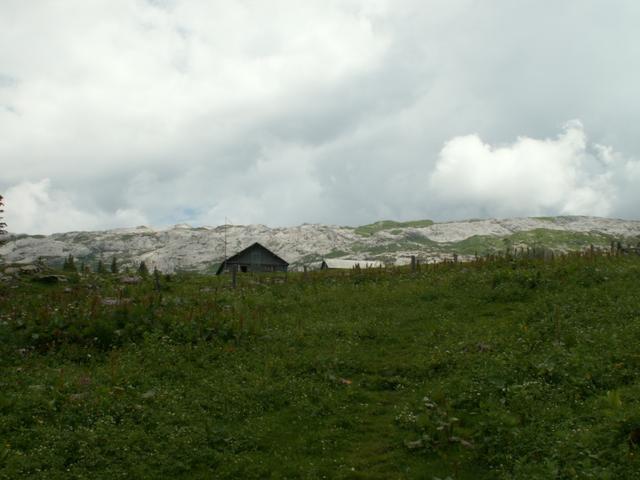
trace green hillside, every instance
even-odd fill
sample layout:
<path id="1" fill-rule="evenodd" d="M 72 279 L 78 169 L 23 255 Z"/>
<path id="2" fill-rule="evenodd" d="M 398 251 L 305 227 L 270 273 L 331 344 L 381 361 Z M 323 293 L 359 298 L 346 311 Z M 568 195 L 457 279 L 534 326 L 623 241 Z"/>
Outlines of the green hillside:
<path id="1" fill-rule="evenodd" d="M 45 286 L 26 276 L 0 284 L 0 479 L 125 478 L 474 479 L 637 478 L 640 437 L 640 257 L 628 255 L 483 262 L 432 266 L 415 273 L 400 269 L 241 277 L 238 289 L 229 289 L 229 279 L 189 274 L 126 285 L 112 275 L 69 276 L 69 281 Z"/>
<path id="2" fill-rule="evenodd" d="M 477 235 L 457 242 L 453 242 L 442 246 L 444 251 L 453 251 L 457 253 L 470 255 L 476 253 L 482 255 L 503 252 L 508 249 L 544 248 L 563 252 L 572 251 L 578 251 L 588 249 L 591 245 L 600 249 L 609 249 L 611 241 L 620 239 L 598 232 L 571 232 L 549 229 L 536 229 L 528 231 L 518 232 L 507 236 Z M 628 244 L 630 239 L 624 239 Z"/>
<path id="3" fill-rule="evenodd" d="M 626 244 L 637 244 L 639 239 L 635 237 L 617 237 L 596 231 L 569 231 L 550 228 L 539 228 L 503 235 L 473 235 L 458 241 L 434 241 L 420 232 L 403 230 L 408 227 L 425 227 L 434 224 L 429 220 L 398 222 L 386 220 L 355 228 L 354 232 L 363 237 L 369 237 L 383 231 L 390 233 L 392 237 L 379 237 L 376 244 L 372 244 L 368 238 L 364 238 L 342 249 L 329 253 L 326 257 L 335 257 L 365 254 L 373 258 L 387 257 L 392 262 L 395 254 L 405 254 L 409 252 L 426 261 L 431 256 L 440 254 L 477 255 L 484 256 L 516 250 L 539 249 L 553 250 L 557 252 L 583 251 L 593 247 L 600 250 L 609 250 L 612 241 L 621 241 Z M 546 220 L 552 224 L 556 219 L 540 217 L 536 220 Z"/>
<path id="4" fill-rule="evenodd" d="M 401 222 L 390 220 L 384 220 L 357 227 L 353 230 L 358 234 L 364 236 L 369 236 L 380 231 L 398 229 L 398 228 L 419 227 L 425 227 L 433 225 L 435 223 L 430 220 L 421 220 Z"/>

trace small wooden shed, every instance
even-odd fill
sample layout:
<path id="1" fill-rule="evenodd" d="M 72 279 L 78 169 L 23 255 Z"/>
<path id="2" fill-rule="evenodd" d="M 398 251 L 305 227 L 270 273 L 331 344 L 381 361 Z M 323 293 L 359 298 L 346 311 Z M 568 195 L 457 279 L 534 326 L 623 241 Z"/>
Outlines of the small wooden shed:
<path id="1" fill-rule="evenodd" d="M 223 261 L 218 269 L 216 273 L 218 275 L 222 273 L 230 271 L 235 266 L 238 272 L 286 272 L 289 264 L 283 259 L 259 243 L 256 242 L 248 247 Z"/>
<path id="2" fill-rule="evenodd" d="M 321 270 L 332 269 L 349 269 L 360 268 L 364 269 L 369 268 L 378 268 L 383 266 L 383 263 L 379 261 L 367 260 L 334 259 L 324 259 L 321 264 L 320 267 Z"/>

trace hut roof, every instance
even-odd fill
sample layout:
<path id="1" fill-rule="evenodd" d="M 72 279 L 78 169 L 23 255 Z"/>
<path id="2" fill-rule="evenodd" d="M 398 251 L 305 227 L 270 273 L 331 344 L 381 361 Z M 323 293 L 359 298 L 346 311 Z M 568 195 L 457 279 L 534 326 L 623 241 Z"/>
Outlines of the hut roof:
<path id="1" fill-rule="evenodd" d="M 220 265 L 218 269 L 217 274 L 219 274 L 223 271 L 224 267 L 227 263 L 232 263 L 245 253 L 247 251 L 256 248 L 262 249 L 272 256 L 277 261 L 283 264 L 288 266 L 289 263 L 276 254 L 259 243 L 255 241 L 254 243 L 233 255 L 223 260 Z"/>

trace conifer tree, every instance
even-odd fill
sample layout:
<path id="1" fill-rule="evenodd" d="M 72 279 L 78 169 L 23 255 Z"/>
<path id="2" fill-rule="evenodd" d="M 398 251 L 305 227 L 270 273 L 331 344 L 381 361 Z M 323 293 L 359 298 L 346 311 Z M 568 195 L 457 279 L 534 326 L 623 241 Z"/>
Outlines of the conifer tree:
<path id="1" fill-rule="evenodd" d="M 101 259 L 99 259 L 96 269 L 96 272 L 99 274 L 104 274 L 106 271 L 103 260 Z"/>
<path id="2" fill-rule="evenodd" d="M 145 277 L 149 275 L 149 271 L 144 261 L 141 261 L 138 269 L 138 273 L 143 277 Z"/>
<path id="3" fill-rule="evenodd" d="M 65 261 L 63 265 L 63 270 L 66 271 L 75 272 L 77 271 L 75 263 L 75 260 L 72 254 L 69 254 Z"/>
<path id="4" fill-rule="evenodd" d="M 158 291 L 162 290 L 161 289 L 160 276 L 160 271 L 156 268 L 158 267 L 154 267 L 153 275 L 154 279 L 155 289 Z"/>
<path id="5" fill-rule="evenodd" d="M 112 259 L 111 266 L 111 273 L 115 274 L 119 273 L 119 270 L 117 262 L 115 255 Z"/>
<path id="6" fill-rule="evenodd" d="M 3 219 L 2 215 L 1 215 L 4 211 L 2 208 L 4 204 L 3 201 L 3 197 L 4 196 L 0 195 L 0 236 L 7 233 L 5 229 L 6 225 L 6 223 L 2 221 Z"/>

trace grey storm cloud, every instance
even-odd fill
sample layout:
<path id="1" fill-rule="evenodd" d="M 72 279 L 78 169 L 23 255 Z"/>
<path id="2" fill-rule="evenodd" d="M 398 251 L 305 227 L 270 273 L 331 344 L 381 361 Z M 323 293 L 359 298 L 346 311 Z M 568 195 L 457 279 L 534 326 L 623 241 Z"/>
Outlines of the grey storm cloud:
<path id="1" fill-rule="evenodd" d="M 0 5 L 0 189 L 5 198 L 7 222 L 11 231 L 36 233 L 140 225 L 164 226 L 174 223 L 219 224 L 227 217 L 238 223 L 288 225 L 305 222 L 360 224 L 384 218 L 404 219 L 569 214 L 587 214 L 637 218 L 640 138 L 636 133 L 639 113 L 640 55 L 640 5 L 637 1 L 569 0 L 554 2 L 495 0 L 364 0 L 204 2 L 181 0 L 71 0 L 63 2 L 5 0 Z"/>

